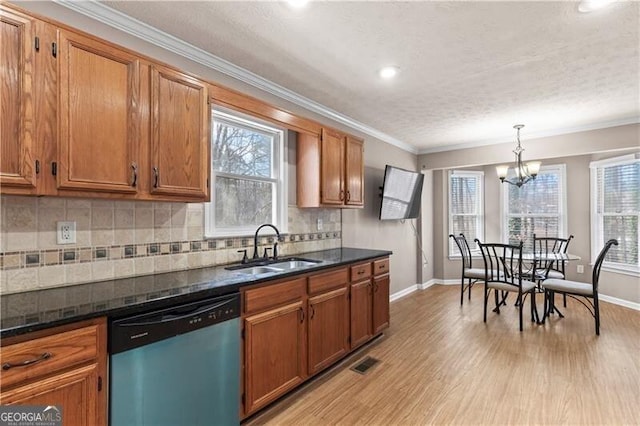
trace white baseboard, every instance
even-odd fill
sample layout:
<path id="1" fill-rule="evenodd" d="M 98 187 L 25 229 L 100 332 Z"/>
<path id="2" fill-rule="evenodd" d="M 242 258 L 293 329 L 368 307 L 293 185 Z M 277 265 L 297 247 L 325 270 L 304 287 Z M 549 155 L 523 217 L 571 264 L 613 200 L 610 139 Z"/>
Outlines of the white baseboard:
<path id="1" fill-rule="evenodd" d="M 392 302 L 408 295 L 418 290 L 424 290 L 434 285 L 460 285 L 460 279 L 444 279 L 434 278 L 422 283 L 413 285 L 407 288 L 395 293 L 390 296 L 390 301 Z M 611 296 L 600 294 L 599 299 L 603 301 L 636 310 L 640 311 L 640 303 L 633 302 Z"/>
<path id="2" fill-rule="evenodd" d="M 618 298 L 601 294 L 600 293 L 599 298 L 600 300 L 632 309 L 640 311 L 640 303 L 633 302 Z"/>

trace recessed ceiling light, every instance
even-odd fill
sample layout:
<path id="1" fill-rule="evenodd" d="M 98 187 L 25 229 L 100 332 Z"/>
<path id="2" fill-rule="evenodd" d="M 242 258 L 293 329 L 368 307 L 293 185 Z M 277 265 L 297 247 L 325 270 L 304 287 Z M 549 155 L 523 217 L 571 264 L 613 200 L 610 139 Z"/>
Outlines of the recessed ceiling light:
<path id="1" fill-rule="evenodd" d="M 578 10 L 581 12 L 586 13 L 601 9 L 606 7 L 615 2 L 615 0 L 583 0 L 579 3 Z"/>
<path id="2" fill-rule="evenodd" d="M 379 74 L 381 78 L 386 79 L 390 79 L 396 76 L 399 71 L 399 68 L 395 66 L 387 66 L 380 69 Z"/>
<path id="3" fill-rule="evenodd" d="M 288 3 L 291 7 L 299 9 L 299 8 L 303 8 L 307 4 L 309 0 L 287 0 Z"/>

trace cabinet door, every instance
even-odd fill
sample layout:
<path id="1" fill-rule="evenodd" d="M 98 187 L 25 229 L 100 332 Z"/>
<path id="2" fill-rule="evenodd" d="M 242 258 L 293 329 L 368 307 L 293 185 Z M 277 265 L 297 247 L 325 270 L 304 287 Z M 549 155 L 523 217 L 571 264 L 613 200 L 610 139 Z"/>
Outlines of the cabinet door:
<path id="1" fill-rule="evenodd" d="M 343 179 L 344 161 L 344 147 L 343 149 L 344 138 L 342 134 L 325 129 L 322 130 L 321 151 L 321 203 L 327 205 L 340 205 L 344 204 L 345 194 Z"/>
<path id="2" fill-rule="evenodd" d="M 244 321 L 245 343 L 245 415 L 250 414 L 292 389 L 302 382 L 306 376 L 305 350 L 306 346 L 305 319 L 305 312 L 302 301 L 294 303 L 259 314 L 247 317 Z"/>
<path id="3" fill-rule="evenodd" d="M 137 169 L 140 138 L 141 113 L 140 106 L 140 79 L 139 60 L 136 56 L 90 38 L 59 29 L 58 58 L 59 92 L 58 188 L 63 189 L 135 194 L 137 190 Z"/>
<path id="4" fill-rule="evenodd" d="M 309 369 L 309 374 L 314 374 L 329 366 L 348 352 L 349 348 L 349 315 L 348 288 L 345 287 L 316 296 L 309 299 L 308 345 Z"/>
<path id="5" fill-rule="evenodd" d="M 390 283 L 389 274 L 373 277 L 373 335 L 377 334 L 389 326 L 390 317 L 389 312 L 389 289 Z"/>
<path id="6" fill-rule="evenodd" d="M 7 404 L 53 406 L 61 410 L 63 425 L 84 425 L 89 426 L 105 424 L 106 412 L 106 387 L 99 383 L 99 369 L 98 364 L 92 364 L 62 373 L 4 392 L 0 393 L 0 404 Z"/>
<path id="7" fill-rule="evenodd" d="M 36 187 L 35 164 L 35 146 L 33 138 L 34 126 L 33 80 L 34 76 L 34 58 L 35 20 L 27 16 L 0 7 L 0 87 L 0 188 L 9 187 L 17 188 L 26 194 L 32 193 Z"/>
<path id="8" fill-rule="evenodd" d="M 345 152 L 346 150 L 345 160 L 346 204 L 352 206 L 364 206 L 364 171 L 363 148 L 363 141 L 347 136 L 345 144 Z"/>
<path id="9" fill-rule="evenodd" d="M 372 336 L 372 290 L 373 286 L 370 278 L 365 280 L 351 284 L 351 295 L 350 299 L 351 317 L 351 348 L 355 348 L 368 341 Z"/>
<path id="10" fill-rule="evenodd" d="M 203 200 L 208 197 L 209 159 L 209 116 L 207 86 L 202 82 L 174 70 L 155 65 L 151 68 L 151 106 L 152 110 L 151 143 L 151 162 L 152 172 L 151 193 L 156 194 L 165 194 Z"/>

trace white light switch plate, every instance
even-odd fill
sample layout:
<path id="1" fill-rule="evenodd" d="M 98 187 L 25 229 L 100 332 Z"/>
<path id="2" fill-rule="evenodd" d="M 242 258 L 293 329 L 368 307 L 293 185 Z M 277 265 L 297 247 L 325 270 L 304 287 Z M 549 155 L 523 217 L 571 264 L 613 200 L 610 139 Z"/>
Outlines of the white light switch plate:
<path id="1" fill-rule="evenodd" d="M 323 229 L 323 220 L 320 218 L 318 218 L 317 221 L 317 231 L 322 231 Z"/>
<path id="2" fill-rule="evenodd" d="M 577 265 L 577 273 L 584 273 L 584 265 Z"/>
<path id="3" fill-rule="evenodd" d="M 57 223 L 57 244 L 72 244 L 76 243 L 76 221 L 69 221 L 65 222 L 61 221 Z"/>

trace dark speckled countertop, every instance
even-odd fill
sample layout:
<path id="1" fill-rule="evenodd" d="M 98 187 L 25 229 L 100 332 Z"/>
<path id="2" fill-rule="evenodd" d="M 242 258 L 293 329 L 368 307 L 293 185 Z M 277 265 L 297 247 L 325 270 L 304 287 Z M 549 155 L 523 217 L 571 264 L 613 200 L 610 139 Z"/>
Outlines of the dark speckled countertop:
<path id="1" fill-rule="evenodd" d="M 0 296 L 0 338 L 16 335 L 91 318 L 105 316 L 117 318 L 213 296 L 235 292 L 241 287 L 341 265 L 390 255 L 391 251 L 348 248 L 340 248 L 294 255 L 298 257 L 320 261 L 316 266 L 284 272 L 253 276 L 225 269 L 226 265 L 91 283 L 12 294 Z"/>

